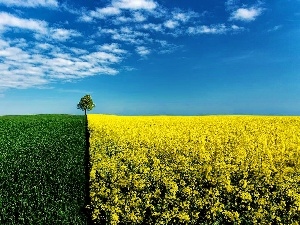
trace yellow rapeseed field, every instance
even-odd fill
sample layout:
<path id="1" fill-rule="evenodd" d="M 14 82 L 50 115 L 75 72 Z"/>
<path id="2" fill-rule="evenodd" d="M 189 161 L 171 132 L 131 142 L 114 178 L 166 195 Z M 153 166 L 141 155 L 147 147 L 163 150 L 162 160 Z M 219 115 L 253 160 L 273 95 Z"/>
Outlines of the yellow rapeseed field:
<path id="1" fill-rule="evenodd" d="M 88 128 L 90 132 L 90 154 L 91 170 L 90 174 L 91 206 L 94 221 L 100 221 L 102 217 L 110 224 L 180 224 L 300 224 L 300 117 L 260 116 L 119 116 L 90 114 L 88 118 Z"/>

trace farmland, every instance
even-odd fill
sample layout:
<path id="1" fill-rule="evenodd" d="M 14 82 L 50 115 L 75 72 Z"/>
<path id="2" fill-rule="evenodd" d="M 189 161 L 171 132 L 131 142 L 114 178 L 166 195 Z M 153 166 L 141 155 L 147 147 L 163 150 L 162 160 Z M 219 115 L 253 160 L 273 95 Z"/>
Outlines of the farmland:
<path id="1" fill-rule="evenodd" d="M 89 114 L 87 134 L 85 116 L 57 115 L 7 116 L 0 117 L 0 224 L 89 224 L 86 208 L 90 209 L 92 219 L 99 224 L 272 224 L 300 224 L 300 117 L 239 116 L 116 116 Z"/>
<path id="2" fill-rule="evenodd" d="M 235 116 L 170 117 L 164 116 L 146 117 L 94 115 L 88 115 L 88 128 L 90 132 L 90 160 L 91 164 L 90 181 L 91 208 L 93 212 L 92 218 L 96 221 L 107 220 L 109 224 L 177 224 L 300 224 L 300 117 Z"/>
<path id="3" fill-rule="evenodd" d="M 33 116 L 6 116 L 0 117 L 0 224 L 84 224 L 88 224 L 82 209 L 85 205 L 85 151 L 86 147 L 85 138 L 85 118 L 81 116 L 55 115 L 37 115 Z"/>

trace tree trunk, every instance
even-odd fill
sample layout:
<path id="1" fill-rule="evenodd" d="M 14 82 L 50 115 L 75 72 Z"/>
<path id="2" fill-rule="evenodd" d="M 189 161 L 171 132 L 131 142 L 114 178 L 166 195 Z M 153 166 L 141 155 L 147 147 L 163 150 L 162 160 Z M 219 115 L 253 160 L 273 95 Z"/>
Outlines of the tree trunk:
<path id="1" fill-rule="evenodd" d="M 84 110 L 85 112 L 85 117 L 86 115 L 86 109 Z"/>

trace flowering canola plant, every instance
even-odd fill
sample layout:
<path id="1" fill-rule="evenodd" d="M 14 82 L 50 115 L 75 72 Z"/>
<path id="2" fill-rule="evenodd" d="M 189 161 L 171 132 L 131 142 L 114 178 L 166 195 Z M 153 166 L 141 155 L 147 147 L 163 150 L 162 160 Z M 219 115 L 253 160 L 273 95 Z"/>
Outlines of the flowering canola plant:
<path id="1" fill-rule="evenodd" d="M 100 221 L 103 217 L 108 224 L 177 224 L 300 224 L 300 117 L 273 116 L 122 116 L 89 114 L 88 119 L 88 127 L 90 134 L 90 191 L 92 215 L 94 221 Z"/>

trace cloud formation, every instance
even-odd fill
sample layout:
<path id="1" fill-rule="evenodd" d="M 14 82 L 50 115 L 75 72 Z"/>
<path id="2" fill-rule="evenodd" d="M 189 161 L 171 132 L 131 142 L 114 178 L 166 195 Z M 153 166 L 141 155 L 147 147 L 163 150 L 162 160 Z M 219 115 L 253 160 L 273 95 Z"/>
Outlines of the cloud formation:
<path id="1" fill-rule="evenodd" d="M 133 0 L 135 1 L 129 0 L 113 0 L 111 5 L 117 8 L 123 9 L 136 10 L 152 10 L 156 8 L 158 4 L 151 0 Z"/>
<path id="2" fill-rule="evenodd" d="M 262 12 L 262 8 L 250 7 L 252 8 L 240 8 L 234 11 L 232 14 L 230 19 L 233 20 L 250 21 L 252 21 L 256 19 Z"/>
<path id="3" fill-rule="evenodd" d="M 59 28 L 53 28 L 51 29 L 50 30 L 51 34 L 50 34 L 52 38 L 60 41 L 66 41 L 66 40 L 71 38 L 72 37 L 77 37 L 82 35 L 77 31 L 75 30 L 71 30 Z"/>
<path id="4" fill-rule="evenodd" d="M 122 49 L 116 44 L 104 44 L 94 49 L 89 51 L 85 49 L 75 48 L 69 48 L 66 46 L 58 43 L 54 44 L 44 43 L 38 40 L 28 42 L 22 39 L 14 40 L 6 39 L 8 40 L 0 39 L 0 70 L 1 74 L 0 79 L 0 89 L 15 88 L 27 88 L 50 84 L 59 80 L 72 81 L 70 80 L 83 78 L 89 76 L 93 76 L 101 74 L 114 75 L 119 71 L 113 68 L 114 65 L 121 62 L 126 55 L 126 51 Z M 69 32 L 66 33 L 60 30 L 54 30 L 59 33 L 62 32 L 63 36 L 56 37 L 52 37 L 54 41 L 57 39 L 66 38 L 65 36 L 71 38 Z"/>
<path id="5" fill-rule="evenodd" d="M 267 31 L 269 32 L 274 32 L 280 30 L 282 27 L 282 25 L 277 25 L 272 28 Z"/>
<path id="6" fill-rule="evenodd" d="M 139 46 L 136 48 L 136 52 L 143 57 L 144 57 L 150 54 L 152 52 L 144 46 Z"/>
<path id="7" fill-rule="evenodd" d="M 187 31 L 187 33 L 192 35 L 199 34 L 224 34 L 228 32 L 235 31 L 240 31 L 244 29 L 243 27 L 240 27 L 236 25 L 227 26 L 224 24 L 218 24 L 214 25 L 209 25 L 211 26 L 204 25 L 196 27 L 189 27 Z"/>
<path id="8" fill-rule="evenodd" d="M 254 21 L 263 11 L 259 6 L 245 7 L 238 7 L 238 0 L 228 0 L 224 7 L 224 12 L 228 11 L 228 20 L 217 23 L 209 24 L 202 23 L 203 12 L 197 12 L 176 8 L 166 8 L 153 0 L 116 0 L 106 1 L 101 7 L 89 8 L 76 8 L 68 7 L 67 3 L 61 4 L 56 0 L 0 0 L 1 5 L 19 7 L 18 11 L 14 10 L 0 11 L 0 89 L 40 87 L 60 80 L 69 81 L 76 79 L 81 79 L 88 76 L 105 75 L 117 75 L 123 68 L 133 70 L 134 68 L 119 65 L 127 58 L 133 55 L 145 59 L 154 54 L 168 54 L 177 50 L 182 47 L 171 43 L 172 38 L 187 35 L 191 36 L 204 35 L 225 35 L 229 33 L 234 34 L 242 31 L 246 28 L 232 23 L 238 21 Z M 42 19 L 34 14 L 21 12 L 22 7 L 26 9 L 40 7 L 49 8 L 53 11 L 68 13 L 74 20 L 63 21 L 58 19 L 56 23 Z"/>
<path id="9" fill-rule="evenodd" d="M 2 4 L 8 6 L 12 6 L 32 8 L 39 7 L 57 7 L 58 5 L 58 4 L 57 0 L 0 0 L 0 4 Z"/>
<path id="10" fill-rule="evenodd" d="M 36 32 L 45 34 L 47 31 L 47 24 L 45 21 L 30 19 L 26 19 L 20 18 L 8 13 L 4 12 L 0 12 L 0 31 L 4 29 L 12 27 L 13 28 L 17 28 L 29 30 Z"/>

